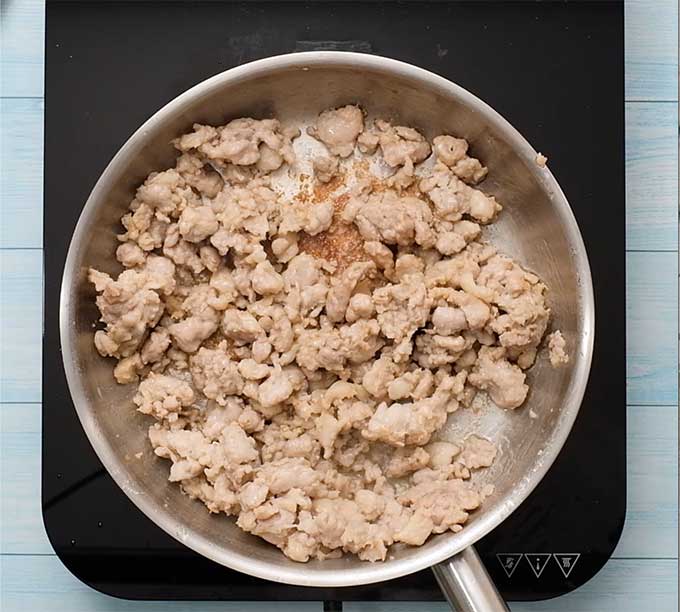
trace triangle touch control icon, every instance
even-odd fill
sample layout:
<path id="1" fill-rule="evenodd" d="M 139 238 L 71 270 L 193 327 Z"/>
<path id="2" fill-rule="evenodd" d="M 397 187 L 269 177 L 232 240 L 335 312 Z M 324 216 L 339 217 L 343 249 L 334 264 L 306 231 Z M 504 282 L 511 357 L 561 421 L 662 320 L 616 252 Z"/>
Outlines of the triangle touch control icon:
<path id="1" fill-rule="evenodd" d="M 497 553 L 496 556 L 499 562 L 507 577 L 509 578 L 513 575 L 523 556 L 523 553 Z"/>
<path id="2" fill-rule="evenodd" d="M 525 556 L 530 565 L 533 572 L 537 579 L 540 577 L 552 555 L 549 553 L 525 553 Z"/>
<path id="3" fill-rule="evenodd" d="M 554 553 L 553 555 L 561 571 L 565 578 L 568 578 L 580 556 L 580 553 Z"/>

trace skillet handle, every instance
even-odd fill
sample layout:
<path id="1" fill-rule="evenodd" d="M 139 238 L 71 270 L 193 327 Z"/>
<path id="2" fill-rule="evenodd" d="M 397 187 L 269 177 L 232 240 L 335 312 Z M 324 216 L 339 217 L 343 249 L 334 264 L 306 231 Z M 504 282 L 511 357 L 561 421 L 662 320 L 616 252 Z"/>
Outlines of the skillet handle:
<path id="1" fill-rule="evenodd" d="M 491 579 L 474 547 L 470 546 L 451 558 L 431 568 L 436 579 L 452 610 L 459 612 L 510 612 L 508 608 Z"/>

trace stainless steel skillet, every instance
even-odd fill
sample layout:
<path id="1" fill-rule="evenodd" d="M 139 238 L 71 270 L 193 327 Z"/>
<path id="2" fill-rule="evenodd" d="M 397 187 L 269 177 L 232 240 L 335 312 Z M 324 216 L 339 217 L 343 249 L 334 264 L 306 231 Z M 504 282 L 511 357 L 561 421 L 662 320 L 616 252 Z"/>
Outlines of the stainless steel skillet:
<path id="1" fill-rule="evenodd" d="M 72 238 L 62 282 L 60 316 L 62 351 L 69 386 L 78 415 L 95 451 L 118 485 L 149 518 L 188 547 L 223 565 L 268 580 L 318 587 L 339 587 L 385 581 L 431 566 L 450 601 L 463 610 L 491 611 L 505 608 L 474 552 L 473 544 L 503 521 L 534 489 L 558 455 L 577 415 L 589 374 L 594 334 L 594 307 L 590 270 L 582 239 L 568 202 L 550 171 L 535 164 L 536 152 L 512 126 L 481 100 L 448 80 L 411 65 L 372 55 L 337 52 L 310 52 L 267 58 L 221 73 L 188 90 L 156 113 L 129 139 L 106 168 L 87 201 Z M 351 557 L 301 564 L 288 560 L 275 548 L 241 531 L 230 521 L 207 513 L 203 505 L 188 498 L 167 483 L 167 465 L 147 452 L 141 461 L 133 456 L 145 443 L 147 419 L 131 409 L 132 388 L 115 384 L 109 362 L 98 355 L 92 343 L 93 323 L 98 319 L 91 286 L 85 281 L 88 266 L 117 273 L 114 257 L 118 222 L 136 186 L 152 171 L 171 166 L 175 154 L 169 142 L 196 122 L 218 124 L 235 117 L 275 115 L 286 122 L 307 122 L 325 108 L 357 102 L 375 114 L 418 127 L 429 137 L 448 132 L 468 138 L 474 152 L 492 171 L 482 187 L 505 205 L 499 220 L 486 230 L 487 238 L 541 276 L 549 287 L 555 326 L 563 331 L 572 359 L 567 367 L 553 370 L 542 357 L 530 372 L 531 393 L 524 407 L 514 412 L 496 409 L 456 412 L 444 434 L 458 440 L 463 432 L 474 431 L 495 441 L 501 452 L 493 467 L 479 474 L 481 483 L 492 482 L 496 491 L 472 517 L 461 532 L 438 535 L 419 548 L 394 547 L 386 562 L 370 564 Z"/>

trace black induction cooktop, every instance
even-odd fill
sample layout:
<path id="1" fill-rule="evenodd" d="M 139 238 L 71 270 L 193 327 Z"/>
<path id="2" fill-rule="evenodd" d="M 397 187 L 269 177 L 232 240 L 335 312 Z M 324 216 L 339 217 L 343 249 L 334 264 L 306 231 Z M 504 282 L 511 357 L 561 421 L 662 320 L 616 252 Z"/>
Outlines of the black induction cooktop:
<path id="1" fill-rule="evenodd" d="M 589 386 L 573 432 L 552 470 L 528 500 L 502 525 L 479 543 L 478 549 L 493 578 L 507 600 L 533 600 L 556 596 L 582 585 L 604 565 L 616 545 L 624 523 L 626 502 L 625 385 L 624 134 L 623 73 L 623 2 L 521 2 L 290 2 L 71 2 L 47 0 L 45 147 L 45 293 L 42 510 L 50 542 L 66 566 L 86 584 L 115 596 L 144 599 L 289 600 L 434 600 L 442 597 L 429 570 L 383 584 L 341 589 L 309 589 L 270 583 L 229 570 L 195 554 L 164 533 L 135 508 L 101 466 L 80 427 L 64 377 L 58 331 L 59 284 L 70 236 L 89 191 L 113 154 L 146 118 L 181 92 L 213 74 L 253 59 L 293 51 L 317 49 L 353 50 L 394 57 L 442 74 L 478 95 L 505 116 L 536 148 L 550 155 L 550 167 L 566 193 L 581 228 L 590 259 L 595 287 L 597 337 Z"/>

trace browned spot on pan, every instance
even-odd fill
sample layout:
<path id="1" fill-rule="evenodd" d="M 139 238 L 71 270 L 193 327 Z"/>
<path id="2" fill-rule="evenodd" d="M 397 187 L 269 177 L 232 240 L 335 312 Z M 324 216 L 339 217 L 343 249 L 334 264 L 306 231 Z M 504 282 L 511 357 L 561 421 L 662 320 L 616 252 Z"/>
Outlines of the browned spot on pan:
<path id="1" fill-rule="evenodd" d="M 346 224 L 339 217 L 349 198 L 349 194 L 344 193 L 337 196 L 331 196 L 334 208 L 334 215 L 332 223 L 328 230 L 314 236 L 302 234 L 299 243 L 300 250 L 313 256 L 333 262 L 337 265 L 336 273 L 340 272 L 353 262 L 369 259 L 363 248 L 364 241 L 354 224 Z"/>

